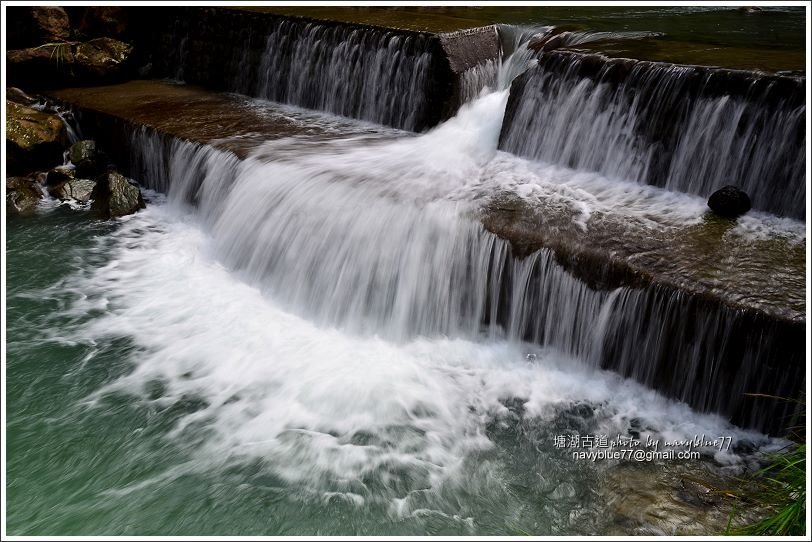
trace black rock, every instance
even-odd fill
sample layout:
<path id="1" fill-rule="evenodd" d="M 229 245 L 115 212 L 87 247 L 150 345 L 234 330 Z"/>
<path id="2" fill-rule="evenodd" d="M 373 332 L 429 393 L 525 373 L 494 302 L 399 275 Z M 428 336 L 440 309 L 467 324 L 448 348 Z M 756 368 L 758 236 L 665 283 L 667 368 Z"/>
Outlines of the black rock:
<path id="1" fill-rule="evenodd" d="M 732 185 L 727 185 L 713 193 L 709 198 L 707 203 L 709 208 L 717 215 L 728 218 L 735 218 L 745 213 L 751 209 L 751 202 L 749 196 L 744 192 Z"/>

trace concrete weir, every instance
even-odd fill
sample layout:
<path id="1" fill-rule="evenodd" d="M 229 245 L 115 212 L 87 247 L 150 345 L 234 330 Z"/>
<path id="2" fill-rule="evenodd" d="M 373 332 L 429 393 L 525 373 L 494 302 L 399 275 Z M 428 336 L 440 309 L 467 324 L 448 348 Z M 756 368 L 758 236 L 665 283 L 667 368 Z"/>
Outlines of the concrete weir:
<path id="1" fill-rule="evenodd" d="M 481 206 L 482 236 L 496 235 L 504 246 L 503 255 L 490 260 L 485 292 L 470 292 L 488 299 L 482 318 L 484 324 L 500 326 L 515 338 L 557 347 L 593 365 L 630 377 L 702 411 L 717 413 L 742 426 L 780 433 L 797 409 L 794 403 L 750 396 L 756 394 L 795 398 L 803 394 L 805 367 L 804 243 L 772 239 L 743 243 L 727 234 L 733 225 L 710 218 L 698 225 L 670 228 L 657 235 L 629 224 L 622 216 L 606 212 L 592 216 L 587 234 L 565 211 L 540 201 L 536 206 L 508 195 L 488 198 Z M 123 169 L 150 188 L 167 191 L 177 175 L 206 175 L 205 169 L 171 168 L 173 144 L 186 141 L 200 148 L 212 147 L 225 151 L 238 163 L 266 141 L 319 130 L 237 96 L 157 81 L 134 81 L 116 86 L 51 91 L 50 96 L 73 107 L 86 137 L 96 137 Z M 555 297 L 566 289 L 568 297 L 562 301 Z M 315 137 L 333 138 L 328 131 Z M 358 124 L 359 132 L 371 129 Z"/>
<path id="2" fill-rule="evenodd" d="M 805 216 L 805 78 L 773 75 L 746 71 L 633 60 L 565 50 L 539 51 L 538 65 L 513 81 L 499 148 L 518 155 L 652 185 L 705 197 L 726 184 L 738 185 L 750 195 L 754 208 L 803 220 Z"/>
<path id="3" fill-rule="evenodd" d="M 218 90 L 238 92 L 245 95 L 320 110 L 418 132 L 425 130 L 452 116 L 460 104 L 460 74 L 478 63 L 497 58 L 500 50 L 496 27 L 489 26 L 444 34 L 438 34 L 361 24 L 285 16 L 239 9 L 175 7 L 162 10 L 166 17 L 137 25 L 146 31 L 137 38 L 143 60 L 151 65 L 153 76 L 174 78 Z M 151 11 L 137 9 L 133 12 L 148 17 Z"/>

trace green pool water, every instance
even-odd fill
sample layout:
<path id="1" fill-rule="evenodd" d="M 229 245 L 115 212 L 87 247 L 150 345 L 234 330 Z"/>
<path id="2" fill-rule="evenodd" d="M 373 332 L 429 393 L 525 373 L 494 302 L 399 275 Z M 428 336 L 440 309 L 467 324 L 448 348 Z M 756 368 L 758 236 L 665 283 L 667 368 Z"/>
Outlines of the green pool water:
<path id="1" fill-rule="evenodd" d="M 162 203 L 152 202 L 148 209 L 127 220 L 99 222 L 86 211 L 57 207 L 30 219 L 11 219 L 7 225 L 7 527 L 11 535 L 156 535 L 501 534 L 506 535 L 653 532 L 721 532 L 732 509 L 728 504 L 708 507 L 681 498 L 678 489 L 686 476 L 730 484 L 713 461 L 675 464 L 607 464 L 575 461 L 551 444 L 555 434 L 597 429 L 602 416 L 618 415 L 611 402 L 586 408 L 578 401 L 557 402 L 546 415 L 528 416 L 507 399 L 502 410 L 484 409 L 474 415 L 478 443 L 428 478 L 414 457 L 383 463 L 359 477 L 325 475 L 311 456 L 319 450 L 304 442 L 292 447 L 252 448 L 257 442 L 238 438 L 210 454 L 209 445 L 228 439 L 217 424 L 224 421 L 237 436 L 245 429 L 228 411 L 229 400 L 209 415 L 194 419 L 215 401 L 212 391 L 177 392 L 178 379 L 191 378 L 187 373 L 139 376 L 146 359 L 158 354 L 168 367 L 205 335 L 222 346 L 223 364 L 249 360 L 250 369 L 236 370 L 222 386 L 245 381 L 244 394 L 259 393 L 263 401 L 246 399 L 245 407 L 273 419 L 286 413 L 261 412 L 273 385 L 291 386 L 291 375 L 265 385 L 261 368 L 283 363 L 279 354 L 253 346 L 255 319 L 268 327 L 293 325 L 306 330 L 306 342 L 336 340 L 335 355 L 347 347 L 341 335 L 317 330 L 270 307 L 266 300 L 238 301 L 246 286 L 211 260 L 205 249 L 206 238 L 193 217 Z M 518 380 L 594 379 L 594 386 L 619 386 L 618 395 L 631 393 L 609 376 L 582 374 L 562 361 L 534 367 L 511 359 L 522 354 L 505 345 L 470 345 L 440 340 L 428 349 L 464 356 L 438 373 L 456 375 L 443 386 L 485 369 L 476 361 L 479 350 L 487 352 L 488 378 L 498 380 L 515 371 Z M 416 424 L 388 422 L 352 436 L 352 447 L 394 442 L 405 455 L 430 449 L 432 430 Z M 331 360 L 303 355 L 301 362 L 317 366 L 300 377 L 322 387 L 319 401 L 343 400 L 342 389 L 357 382 L 330 380 Z M 145 310 L 157 336 L 172 329 L 171 345 L 159 345 L 138 332 L 132 310 Z M 208 320 L 232 310 L 236 302 L 250 312 L 230 323 L 217 327 Z M 357 357 L 371 348 L 367 340 L 347 338 Z M 301 347 L 292 330 L 279 350 Z M 219 362 L 201 354 L 190 359 L 193 367 Z M 281 464 L 313 475 L 296 481 Z M 412 347 L 383 345 L 395 358 Z M 401 382 L 400 389 L 422 394 L 411 382 Z M 103 323 L 109 330 L 94 334 L 89 327 Z M 167 285 L 169 294 L 141 284 Z M 175 354 L 160 354 L 165 348 L 181 345 Z M 340 429 L 326 431 L 341 440 Z M 653 405 L 668 405 L 652 395 Z"/>

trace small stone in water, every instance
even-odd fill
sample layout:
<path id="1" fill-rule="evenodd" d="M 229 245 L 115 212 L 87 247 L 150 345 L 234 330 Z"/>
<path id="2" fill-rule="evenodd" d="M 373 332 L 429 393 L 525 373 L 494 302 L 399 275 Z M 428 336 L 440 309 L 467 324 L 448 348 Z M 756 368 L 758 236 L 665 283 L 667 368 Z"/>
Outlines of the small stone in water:
<path id="1" fill-rule="evenodd" d="M 718 190 L 711 195 L 707 203 L 713 212 L 720 216 L 728 218 L 735 218 L 745 213 L 751 209 L 751 202 L 749 196 L 744 192 L 732 185 L 727 185 Z"/>

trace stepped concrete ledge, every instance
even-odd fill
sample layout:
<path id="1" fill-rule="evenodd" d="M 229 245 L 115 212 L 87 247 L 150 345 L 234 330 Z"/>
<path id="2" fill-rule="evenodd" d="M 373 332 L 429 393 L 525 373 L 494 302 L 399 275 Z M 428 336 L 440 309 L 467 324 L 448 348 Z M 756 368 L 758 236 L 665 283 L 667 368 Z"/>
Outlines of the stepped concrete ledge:
<path id="1" fill-rule="evenodd" d="M 644 287 L 654 285 L 688 293 L 712 303 L 716 302 L 735 310 L 747 311 L 791 324 L 805 322 L 805 239 L 797 227 L 793 233 L 786 231 L 759 234 L 730 220 L 717 217 L 709 212 L 697 223 L 679 225 L 655 216 L 641 218 L 624 215 L 622 211 L 595 212 L 584 222 L 578 218 L 578 210 L 563 208 L 558 202 L 541 199 L 530 202 L 508 194 L 495 198 L 483 208 L 483 223 L 487 229 L 510 242 L 515 255 L 522 257 L 542 248 L 553 249 L 559 262 L 571 272 L 595 288 L 612 288 L 620 286 Z"/>
<path id="2" fill-rule="evenodd" d="M 735 69 L 709 65 L 665 62 L 622 57 L 611 57 L 603 54 L 566 47 L 548 50 L 543 46 L 536 49 L 540 68 L 551 72 L 593 78 L 604 82 L 619 83 L 629 80 L 633 70 L 640 72 L 651 72 L 656 70 L 679 69 L 685 70 L 686 87 L 699 87 L 703 95 L 714 96 L 728 95 L 762 99 L 769 101 L 785 101 L 789 107 L 805 104 L 805 89 L 806 77 L 799 75 L 778 75 L 757 70 Z"/>
<path id="3" fill-rule="evenodd" d="M 322 83 L 314 72 L 291 84 L 297 76 L 293 71 L 300 68 L 295 61 L 297 44 L 310 40 L 308 48 L 311 54 L 328 54 L 330 59 L 320 70 L 341 69 L 330 76 L 340 79 L 342 88 L 348 88 L 367 77 L 375 77 L 368 84 L 396 99 L 416 99 L 412 114 L 418 118 L 390 119 L 385 111 L 372 112 L 367 110 L 374 98 L 368 96 L 360 105 L 332 104 L 334 112 L 399 128 L 422 131 L 454 115 L 460 104 L 461 73 L 475 65 L 499 57 L 500 46 L 496 27 L 492 25 L 442 34 L 389 27 L 357 22 L 344 22 L 239 9 L 210 7 L 174 7 L 161 10 L 166 15 L 159 21 L 146 20 L 154 12 L 133 7 L 137 22 L 136 44 L 143 58 L 152 68 L 151 76 L 176 78 L 215 90 L 235 91 L 244 94 L 317 109 L 331 109 L 323 103 L 333 99 L 335 92 L 299 96 L 296 91 L 304 86 L 317 87 Z M 338 59 L 332 54 L 345 49 L 346 54 Z M 408 65 L 410 73 L 397 71 Z M 266 80 L 268 73 L 273 73 L 273 82 Z M 358 94 L 363 89 L 352 87 L 352 92 Z"/>
<path id="4" fill-rule="evenodd" d="M 445 7 L 430 8 L 388 7 L 345 8 L 332 6 L 307 7 L 301 6 L 266 6 L 234 8 L 288 16 L 301 16 L 350 23 L 367 23 L 385 27 L 436 33 L 443 33 L 495 24 L 527 24 L 528 20 L 538 25 L 554 26 L 557 31 L 568 33 L 596 33 L 589 41 L 579 44 L 578 49 L 617 58 L 632 58 L 681 64 L 695 62 L 702 65 L 741 69 L 792 72 L 803 72 L 805 65 L 803 43 L 799 40 L 794 47 L 776 47 L 779 38 L 774 37 L 772 46 L 756 45 L 751 42 L 736 43 L 717 34 L 713 41 L 697 40 L 695 33 L 702 33 L 703 29 L 691 26 L 689 32 L 667 33 L 652 31 L 657 24 L 650 20 L 648 24 L 640 24 L 640 20 L 626 19 L 618 12 L 601 14 L 602 8 L 582 8 L 542 6 L 501 6 L 482 7 L 477 9 Z M 728 12 L 731 24 L 744 23 L 748 25 L 765 19 L 749 17 L 740 13 Z M 629 30 L 638 36 L 631 38 L 617 31 L 624 27 L 626 23 L 631 23 Z M 704 28 L 712 33 L 716 28 Z"/>
<path id="5" fill-rule="evenodd" d="M 399 17 L 383 16 L 348 20 L 308 17 L 275 10 L 216 7 L 167 7 L 162 10 L 163 17 L 156 21 L 149 9 L 132 8 L 136 45 L 142 65 L 151 67 L 150 77 L 180 78 L 186 82 L 217 90 L 231 91 L 312 108 L 327 109 L 340 114 L 416 131 L 423 131 L 454 115 L 462 101 L 462 74 L 473 67 L 498 57 L 501 47 L 496 25 L 468 26 L 444 26 L 442 31 L 411 29 L 397 23 Z M 389 73 L 390 96 L 405 100 L 412 95 L 418 97 L 419 106 L 411 119 L 391 118 L 384 111 L 369 112 L 369 104 L 326 104 L 332 94 L 304 97 L 295 95 L 297 88 L 320 85 L 316 74 L 305 75 L 290 88 L 289 64 L 296 43 L 310 39 L 322 46 L 309 45 L 316 56 L 320 47 L 333 53 L 343 46 L 359 47 L 362 54 L 386 53 L 388 65 L 381 71 Z M 635 61 L 570 50 L 555 35 L 537 45 L 542 63 L 553 64 L 553 60 L 581 55 L 583 72 L 604 72 L 608 65 L 613 77 L 621 77 Z M 738 94 L 759 72 L 738 70 L 725 70 L 726 75 L 713 77 L 721 93 Z M 341 82 L 341 88 L 352 86 L 364 71 L 355 65 L 345 65 L 340 73 L 355 73 L 353 77 Z M 413 72 L 407 77 L 397 75 L 396 63 L 412 63 Z M 334 58 L 322 70 L 337 62 L 359 62 L 357 51 L 342 60 Z M 775 87 L 782 92 L 794 86 L 789 77 Z M 268 84 L 268 73 L 273 73 L 273 84 Z M 324 32 L 314 38 L 316 27 Z M 274 45 L 271 40 L 286 37 Z M 710 68 L 697 67 L 699 73 Z"/>
<path id="6" fill-rule="evenodd" d="M 660 217 L 657 209 L 631 216 L 624 213 L 623 205 L 594 211 L 584 220 L 577 209 L 543 195 L 535 199 L 505 193 L 483 201 L 480 218 L 485 229 L 510 242 L 513 257 L 520 260 L 541 249 L 551 250 L 561 267 L 596 291 L 609 291 L 623 286 L 640 294 L 634 303 L 640 307 L 635 330 L 651 351 L 636 353 L 652 360 L 653 371 L 641 378 L 621 361 L 630 355 L 607 348 L 600 366 L 633 377 L 699 409 L 727 414 L 735 423 L 767 431 L 778 430 L 788 407 L 763 400 L 725 400 L 731 381 L 746 392 L 795 397 L 800 392 L 804 371 L 805 297 L 805 236 L 799 223 L 766 215 L 746 216 L 737 223 L 708 216 L 685 225 Z M 49 96 L 74 108 L 86 137 L 97 137 L 112 157 L 126 165 L 133 131 L 146 127 L 164 136 L 213 146 L 244 158 L 267 140 L 300 135 L 329 138 L 379 131 L 375 125 L 351 121 L 338 133 L 318 124 L 316 113 L 313 123 L 282 113 L 277 107 L 232 94 L 216 93 L 192 86 L 140 79 L 120 85 L 51 91 Z M 714 379 L 701 393 L 687 389 L 682 371 L 717 370 L 726 376 Z M 700 368 L 676 366 L 671 350 L 677 345 L 699 351 Z M 670 328 L 668 345 L 656 339 L 662 326 Z M 761 382 L 761 389 L 754 389 L 748 382 Z M 728 331 L 713 331 L 722 324 Z M 625 333 L 622 322 L 616 333 Z M 527 340 L 537 338 L 528 330 Z"/>
<path id="7" fill-rule="evenodd" d="M 722 302 L 738 309 L 755 311 L 789 322 L 803 322 L 805 318 L 805 238 L 797 228 L 786 231 L 778 228 L 766 233 L 748 235 L 746 228 L 737 228 L 735 222 L 706 215 L 701 223 L 684 226 L 656 216 L 653 212 L 644 219 L 631 219 L 620 212 L 605 211 L 592 214 L 585 226 L 573 215 L 577 212 L 541 198 L 533 202 L 507 194 L 493 199 L 483 207 L 482 220 L 487 229 L 510 241 L 517 256 L 521 257 L 546 246 L 560 253 L 562 261 L 602 261 L 600 273 L 590 273 L 573 265 L 574 272 L 596 286 L 639 285 L 659 283 Z M 319 133 L 318 124 L 308 125 L 262 107 L 261 103 L 235 95 L 208 91 L 198 87 L 153 80 L 136 80 L 124 84 L 50 91 L 48 95 L 73 107 L 81 117 L 83 127 L 92 124 L 106 131 L 105 120 L 117 120 L 136 127 L 149 126 L 162 134 L 227 150 L 243 158 L 264 141 L 306 133 Z M 375 130 L 374 126 L 348 122 L 354 131 Z M 758 220 L 753 218 L 752 227 L 758 227 Z M 326 130 L 323 137 L 333 137 Z"/>

